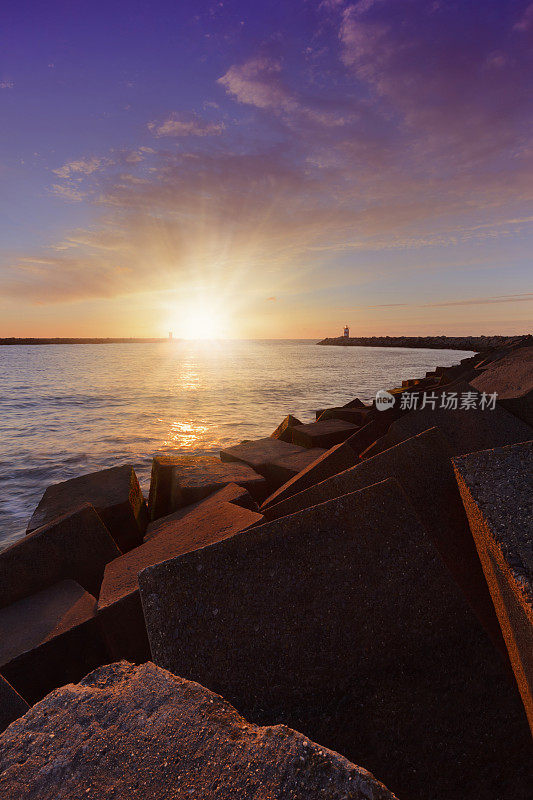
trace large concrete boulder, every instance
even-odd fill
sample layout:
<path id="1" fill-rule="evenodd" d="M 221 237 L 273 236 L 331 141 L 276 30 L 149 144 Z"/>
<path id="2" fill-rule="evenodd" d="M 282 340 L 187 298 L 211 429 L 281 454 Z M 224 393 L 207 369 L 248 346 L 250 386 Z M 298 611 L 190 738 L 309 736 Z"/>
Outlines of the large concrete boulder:
<path id="1" fill-rule="evenodd" d="M 284 418 L 280 424 L 270 436 L 275 439 L 279 439 L 286 442 L 291 443 L 292 441 L 292 428 L 297 425 L 301 425 L 303 423 L 295 417 L 289 414 Z"/>
<path id="2" fill-rule="evenodd" d="M 120 555 L 120 551 L 92 505 L 84 504 L 71 513 L 58 518 L 50 524 L 36 530 L 0 553 L 0 608 L 70 577 L 93 595 L 98 595 L 106 564 Z"/>
<path id="3" fill-rule="evenodd" d="M 261 510 L 275 504 L 352 466 L 358 462 L 357 456 L 347 442 L 343 442 L 322 453 L 318 458 L 307 465 L 304 469 L 299 472 L 268 497 L 261 506 Z"/>
<path id="4" fill-rule="evenodd" d="M 65 580 L 0 610 L 0 672 L 29 703 L 34 703 L 54 688 L 67 682 L 79 680 L 88 670 L 97 667 L 109 659 L 96 622 L 96 600 L 73 581 Z"/>
<path id="5" fill-rule="evenodd" d="M 467 392 L 471 392 L 477 404 L 476 408 L 450 410 L 438 407 L 439 400 L 434 408 L 428 407 L 408 412 L 392 423 L 386 435 L 376 442 L 376 446 L 371 452 L 367 450 L 366 455 L 373 455 L 429 428 L 435 426 L 439 428 L 448 441 L 454 456 L 528 440 L 533 437 L 533 429 L 524 422 L 497 405 L 495 409 L 480 409 L 479 405 L 481 394 L 467 384 L 461 383 L 454 389 L 460 397 Z"/>
<path id="6" fill-rule="evenodd" d="M 261 526 L 214 545 L 146 569 L 138 576 L 153 658 L 158 664 L 222 693 L 251 719 L 295 723 L 323 744 L 358 758 L 381 776 L 397 795 L 418 800 L 462 800 L 468 796 L 489 800 L 502 795 L 527 800 L 530 792 L 529 730 L 515 686 L 511 684 L 499 658 L 397 483 L 390 480 Z"/>
<path id="7" fill-rule="evenodd" d="M 392 794 L 367 771 L 283 725 L 261 728 L 244 720 L 229 703 L 196 683 L 187 681 L 149 663 L 137 667 L 125 662 L 106 666 L 87 676 L 79 685 L 68 685 L 48 696 L 0 738 L 0 795 L 7 800 L 80 800 L 84 798 L 126 798 L 130 800 L 245 800 L 395 800 Z"/>
<path id="8" fill-rule="evenodd" d="M 224 449 L 220 453 L 220 457 L 223 462 L 233 462 L 244 463 L 265 477 L 270 492 L 274 491 L 287 480 L 317 458 L 322 453 L 314 450 L 310 453 L 306 448 L 277 439 L 268 437 L 257 440 L 247 442 Z"/>
<path id="9" fill-rule="evenodd" d="M 144 541 L 147 541 L 159 532 L 168 528 L 169 523 L 187 518 L 188 521 L 192 523 L 207 512 L 224 503 L 230 503 L 256 512 L 258 507 L 256 502 L 245 488 L 231 483 L 219 490 L 214 492 L 204 499 L 196 503 L 181 508 L 171 514 L 151 522 L 147 527 Z"/>
<path id="10" fill-rule="evenodd" d="M 373 409 L 369 407 L 363 409 L 357 408 L 336 407 L 324 410 L 317 419 L 317 421 L 324 421 L 332 419 L 335 419 L 352 423 L 357 426 L 360 427 L 366 424 L 369 420 L 370 416 L 373 412 Z"/>
<path id="11" fill-rule="evenodd" d="M 153 521 L 178 509 L 200 501 L 229 484 L 235 483 L 248 490 L 259 503 L 267 493 L 267 486 L 264 477 L 246 464 L 229 464 L 221 463 L 220 459 L 214 456 L 196 456 L 163 455 L 153 458 L 149 499 L 150 519 Z"/>
<path id="12" fill-rule="evenodd" d="M 520 348 L 503 354 L 498 360 L 488 364 L 482 373 L 471 381 L 473 387 L 488 394 L 497 393 L 499 403 L 510 412 L 519 417 L 533 427 L 533 346 Z"/>
<path id="13" fill-rule="evenodd" d="M 98 617 L 108 646 L 113 658 L 125 658 L 138 663 L 149 658 L 150 653 L 138 589 L 138 573 L 146 567 L 232 536 L 262 521 L 262 515 L 224 501 L 216 505 L 199 505 L 196 510 L 180 518 L 170 515 L 155 522 L 152 530 L 153 536 L 141 546 L 109 563 L 106 568 L 98 603 Z"/>
<path id="14" fill-rule="evenodd" d="M 339 419 L 327 419 L 304 425 L 297 426 L 293 428 L 293 442 L 298 445 L 309 448 L 321 447 L 322 448 L 330 448 L 344 441 L 357 430 L 358 425 Z"/>
<path id="15" fill-rule="evenodd" d="M 0 675 L 0 734 L 15 720 L 22 716 L 29 710 L 29 706 L 26 702 L 20 695 L 2 675 Z"/>
<path id="16" fill-rule="evenodd" d="M 520 444 L 474 453 L 454 459 L 455 472 L 474 538 L 506 643 L 516 679 L 531 727 L 533 732 L 533 440 Z"/>
<path id="17" fill-rule="evenodd" d="M 364 488 L 388 478 L 394 478 L 404 490 L 442 558 L 495 643 L 505 657 L 506 651 L 476 549 L 472 538 L 452 467 L 450 447 L 438 428 L 432 428 L 364 461 L 307 489 L 261 509 L 268 521 L 299 512 L 332 499 Z"/>
<path id="18" fill-rule="evenodd" d="M 148 520 L 146 505 L 133 466 L 123 465 L 77 477 L 48 487 L 33 514 L 27 529 L 27 533 L 49 524 L 59 517 L 69 513 L 83 503 L 92 503 L 120 550 L 124 552 L 141 543 Z"/>

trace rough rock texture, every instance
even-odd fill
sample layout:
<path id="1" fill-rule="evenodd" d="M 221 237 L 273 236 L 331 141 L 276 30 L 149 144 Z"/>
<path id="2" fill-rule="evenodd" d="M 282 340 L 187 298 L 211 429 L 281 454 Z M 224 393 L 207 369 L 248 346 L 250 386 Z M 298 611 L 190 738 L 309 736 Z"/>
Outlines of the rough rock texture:
<path id="1" fill-rule="evenodd" d="M 73 581 L 65 580 L 0 610 L 0 670 L 3 675 L 28 702 L 34 703 L 54 688 L 67 682 L 79 680 L 84 674 L 107 660 L 107 654 L 96 624 L 96 600 Z"/>
<path id="2" fill-rule="evenodd" d="M 317 447 L 330 448 L 344 441 L 357 430 L 358 425 L 338 419 L 330 419 L 304 425 L 296 426 L 293 430 L 293 442 L 304 447 L 312 448 Z"/>
<path id="3" fill-rule="evenodd" d="M 292 428 L 297 425 L 301 425 L 303 423 L 295 417 L 289 414 L 284 419 L 271 435 L 271 438 L 278 439 L 290 443 L 292 442 Z"/>
<path id="4" fill-rule="evenodd" d="M 363 409 L 359 408 L 354 408 L 338 407 L 324 410 L 317 419 L 317 421 L 324 421 L 334 419 L 350 422 L 359 427 L 364 425 L 368 422 L 369 416 L 372 412 L 372 408 L 367 408 Z"/>
<path id="5" fill-rule="evenodd" d="M 533 429 L 524 422 L 498 406 L 493 410 L 465 409 L 451 410 L 426 408 L 422 410 L 410 411 L 391 424 L 387 434 L 375 444 L 379 445 L 372 454 L 398 443 L 431 427 L 438 426 L 448 441 L 454 456 L 528 440 L 533 437 Z M 459 390 L 459 397 L 463 391 L 470 391 L 475 394 L 476 390 L 466 384 L 460 384 L 453 390 Z"/>
<path id="6" fill-rule="evenodd" d="M 141 543 L 148 519 L 146 505 L 133 467 L 128 464 L 85 475 L 52 485 L 47 488 L 28 525 L 27 534 L 53 521 L 58 517 L 68 513 L 81 504 L 88 503 L 93 505 L 121 551 L 124 552 Z"/>
<path id="7" fill-rule="evenodd" d="M 152 521 L 167 515 L 180 508 L 198 502 L 232 482 L 247 489 L 257 501 L 261 501 L 267 493 L 266 481 L 258 472 L 245 464 L 223 464 L 216 456 L 195 456 L 164 455 L 153 458 L 149 499 L 150 518 Z"/>
<path id="8" fill-rule="evenodd" d="M 378 419 L 373 419 L 358 430 L 347 439 L 345 443 L 350 446 L 358 458 L 385 432 L 388 426 L 379 423 Z"/>
<path id="9" fill-rule="evenodd" d="M 498 616 L 522 699 L 533 731 L 533 441 L 471 454 L 454 460 L 457 479 L 472 531 Z"/>
<path id="10" fill-rule="evenodd" d="M 58 518 L 52 523 L 36 530 L 0 553 L 0 608 L 70 577 L 93 595 L 98 595 L 106 563 L 119 556 L 120 551 L 100 518 L 92 506 L 85 504 L 71 513 Z"/>
<path id="11" fill-rule="evenodd" d="M 509 411 L 519 417 L 530 425 L 533 425 L 533 347 L 524 347 L 506 354 L 496 361 L 487 364 L 485 370 L 477 377 L 471 381 L 473 387 L 487 393 L 498 392 L 498 402 Z"/>
<path id="12" fill-rule="evenodd" d="M 214 492 L 204 499 L 198 502 L 179 509 L 171 514 L 156 520 L 148 525 L 144 539 L 146 542 L 167 526 L 170 521 L 177 521 L 187 517 L 193 523 L 195 516 L 224 503 L 232 503 L 237 506 L 248 509 L 252 511 L 257 511 L 257 504 L 250 494 L 245 488 L 233 483 L 231 483 L 221 489 Z"/>
<path id="13" fill-rule="evenodd" d="M 446 440 L 436 427 L 409 439 L 332 477 L 282 501 L 261 509 L 269 521 L 298 512 L 340 496 L 362 489 L 387 478 L 395 478 L 405 492 L 442 558 L 495 643 L 505 658 L 506 650 L 475 546 L 473 542 L 451 463 L 451 454 Z"/>
<path id="14" fill-rule="evenodd" d="M 29 708 L 29 706 L 16 690 L 0 674 L 0 734 L 15 720 L 24 715 Z"/>
<path id="15" fill-rule="evenodd" d="M 502 797 L 524 800 L 530 796 L 530 736 L 518 693 L 507 677 L 499 657 L 440 558 L 398 485 L 391 480 L 259 527 L 225 541 L 144 570 L 139 579 L 153 658 L 161 665 L 222 693 L 255 720 L 281 721 L 298 726 L 321 743 L 354 757 L 380 775 L 398 796 L 418 800 L 462 800 L 466 797 L 487 800 Z"/>
<path id="16" fill-rule="evenodd" d="M 240 444 L 225 449 L 220 452 L 220 457 L 223 462 L 244 462 L 266 478 L 268 487 L 271 492 L 278 488 L 287 478 L 287 470 L 283 465 L 290 462 L 286 460 L 296 457 L 303 459 L 301 469 L 309 463 L 304 461 L 309 458 L 305 448 L 277 439 L 268 437 Z"/>
<path id="17" fill-rule="evenodd" d="M 229 503 L 221 503 L 215 506 L 201 506 L 181 519 L 174 519 L 172 515 L 157 521 L 158 528 L 153 537 L 141 546 L 107 564 L 98 604 L 98 618 L 113 658 L 125 658 L 137 662 L 145 661 L 150 654 L 138 588 L 138 573 L 146 567 L 208 545 L 234 535 L 263 520 L 262 515 Z"/>
<path id="18" fill-rule="evenodd" d="M 290 480 L 315 463 L 326 451 L 322 448 L 300 448 L 300 452 L 286 455 L 272 461 L 268 465 L 265 469 L 265 473 L 269 487 L 277 487 L 285 484 Z"/>
<path id="19" fill-rule="evenodd" d="M 44 699 L 0 738 L 0 795 L 6 800 L 82 800 L 86 798 L 136 800 L 315 800 L 394 800 L 393 795 L 367 771 L 283 725 L 261 728 L 247 722 L 223 699 L 195 683 L 181 679 L 149 663 L 136 667 L 123 662 L 106 666 L 87 676 L 79 685 L 66 686 Z"/>
<path id="20" fill-rule="evenodd" d="M 341 443 L 329 449 L 292 478 L 285 483 L 265 500 L 261 507 L 261 511 L 268 506 L 275 504 L 348 468 L 354 465 L 358 460 L 356 455 L 348 443 Z"/>

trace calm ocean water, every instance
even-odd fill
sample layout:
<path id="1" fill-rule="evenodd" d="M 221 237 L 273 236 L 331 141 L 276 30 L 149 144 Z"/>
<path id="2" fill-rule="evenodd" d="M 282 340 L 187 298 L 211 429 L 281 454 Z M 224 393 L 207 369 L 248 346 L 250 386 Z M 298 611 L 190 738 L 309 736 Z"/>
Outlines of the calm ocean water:
<path id="1" fill-rule="evenodd" d="M 269 435 L 288 412 L 306 421 L 314 420 L 314 409 L 344 403 L 356 396 L 369 401 L 378 389 L 395 387 L 405 378 L 419 376 L 438 365 L 451 365 L 470 353 L 445 350 L 412 350 L 395 348 L 319 347 L 312 341 L 227 341 L 223 342 L 181 342 L 153 344 L 50 346 L 16 346 L 0 347 L 0 548 L 22 536 L 32 512 L 48 484 L 117 464 L 133 462 L 145 493 L 148 487 L 152 454 L 169 449 L 192 454 L 211 452 L 239 441 Z"/>

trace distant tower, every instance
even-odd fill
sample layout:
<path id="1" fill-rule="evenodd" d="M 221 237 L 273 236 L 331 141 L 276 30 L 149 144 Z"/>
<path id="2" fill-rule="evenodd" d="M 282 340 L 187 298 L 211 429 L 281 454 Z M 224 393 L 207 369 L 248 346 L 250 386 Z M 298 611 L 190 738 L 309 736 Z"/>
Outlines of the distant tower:
<path id="1" fill-rule="evenodd" d="M 172 340 L 173 336 L 173 334 L 171 330 L 168 335 L 169 340 Z"/>
<path id="2" fill-rule="evenodd" d="M 349 338 L 349 329 L 348 325 L 345 325 L 343 333 L 344 338 Z"/>

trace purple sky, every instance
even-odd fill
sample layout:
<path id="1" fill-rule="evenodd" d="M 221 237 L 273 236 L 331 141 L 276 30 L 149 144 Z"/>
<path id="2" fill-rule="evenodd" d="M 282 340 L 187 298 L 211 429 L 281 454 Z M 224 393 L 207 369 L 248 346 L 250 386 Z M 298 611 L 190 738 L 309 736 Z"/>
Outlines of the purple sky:
<path id="1" fill-rule="evenodd" d="M 5 9 L 0 33 L 1 177 L 0 335 L 164 335 L 169 328 L 184 334 L 182 320 L 210 315 L 223 335 L 251 337 L 314 337 L 337 334 L 347 320 L 354 334 L 509 333 L 529 331 L 533 317 L 531 128 L 533 4 L 522 0 L 447 1 L 405 0 L 225 2 L 29 2 L 22 0 Z"/>

